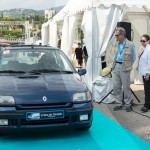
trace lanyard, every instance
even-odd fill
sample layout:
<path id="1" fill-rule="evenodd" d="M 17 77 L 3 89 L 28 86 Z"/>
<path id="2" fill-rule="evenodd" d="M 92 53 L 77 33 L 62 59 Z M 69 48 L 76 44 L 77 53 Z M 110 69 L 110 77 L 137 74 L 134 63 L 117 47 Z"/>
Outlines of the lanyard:
<path id="1" fill-rule="evenodd" d="M 126 43 L 126 41 L 125 39 L 123 46 L 121 50 L 119 42 L 118 44 L 118 48 L 119 52 L 118 50 L 120 57 L 122 53 L 122 52 L 125 47 Z"/>

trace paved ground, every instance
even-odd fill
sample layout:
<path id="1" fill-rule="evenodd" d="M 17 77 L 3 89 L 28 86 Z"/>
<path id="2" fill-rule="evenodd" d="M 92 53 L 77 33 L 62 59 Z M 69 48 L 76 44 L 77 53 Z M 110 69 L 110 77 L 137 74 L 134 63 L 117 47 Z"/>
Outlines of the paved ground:
<path id="1" fill-rule="evenodd" d="M 141 102 L 139 104 L 138 102 L 132 93 L 132 96 L 134 105 L 133 107 L 133 111 L 131 112 L 126 112 L 124 109 L 116 112 L 113 111 L 113 106 L 114 108 L 115 104 L 108 104 L 100 103 L 102 104 L 94 103 L 95 108 L 110 118 L 124 127 L 130 131 L 134 134 L 138 136 L 149 143 L 150 143 L 150 110 L 146 113 L 142 113 L 140 110 L 144 102 L 144 96 L 143 85 L 133 85 L 135 84 L 131 85 L 131 88 L 134 92 Z"/>

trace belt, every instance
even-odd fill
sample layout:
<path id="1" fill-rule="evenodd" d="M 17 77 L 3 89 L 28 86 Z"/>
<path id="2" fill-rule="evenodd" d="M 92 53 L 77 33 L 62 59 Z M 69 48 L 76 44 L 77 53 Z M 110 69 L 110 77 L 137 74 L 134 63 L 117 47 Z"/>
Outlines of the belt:
<path id="1" fill-rule="evenodd" d="M 116 60 L 116 63 L 121 64 L 123 63 L 121 62 L 117 62 Z"/>

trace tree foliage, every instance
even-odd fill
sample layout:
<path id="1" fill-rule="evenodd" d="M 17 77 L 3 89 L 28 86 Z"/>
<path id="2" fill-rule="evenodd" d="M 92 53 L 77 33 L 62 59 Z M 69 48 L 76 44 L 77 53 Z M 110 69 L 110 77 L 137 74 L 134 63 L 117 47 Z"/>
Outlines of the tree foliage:
<path id="1" fill-rule="evenodd" d="M 41 30 L 40 32 L 43 23 L 47 21 L 44 16 L 36 15 L 31 15 L 27 17 L 24 14 L 22 18 L 13 18 L 5 17 L 1 16 L 0 19 L 0 21 L 30 21 L 28 22 L 37 27 L 36 31 L 34 31 L 38 37 L 41 37 Z M 22 38 L 22 37 L 24 34 L 24 27 L 23 25 L 20 25 L 16 26 L 11 28 L 13 29 L 9 30 L 9 27 L 4 26 L 0 26 L 0 35 L 1 37 L 16 38 Z"/>

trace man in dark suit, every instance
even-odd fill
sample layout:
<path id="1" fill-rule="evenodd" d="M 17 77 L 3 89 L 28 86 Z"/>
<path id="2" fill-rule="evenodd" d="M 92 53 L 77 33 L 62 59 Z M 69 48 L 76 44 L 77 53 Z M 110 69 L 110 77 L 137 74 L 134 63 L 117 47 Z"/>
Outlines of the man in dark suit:
<path id="1" fill-rule="evenodd" d="M 82 66 L 83 61 L 83 57 L 82 54 L 83 56 L 81 45 L 81 43 L 78 43 L 78 47 L 75 49 L 75 53 L 74 57 L 76 54 L 76 58 L 78 62 L 78 65 Z"/>

